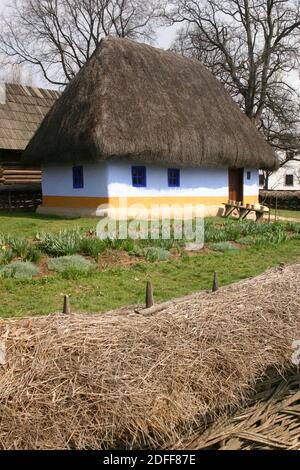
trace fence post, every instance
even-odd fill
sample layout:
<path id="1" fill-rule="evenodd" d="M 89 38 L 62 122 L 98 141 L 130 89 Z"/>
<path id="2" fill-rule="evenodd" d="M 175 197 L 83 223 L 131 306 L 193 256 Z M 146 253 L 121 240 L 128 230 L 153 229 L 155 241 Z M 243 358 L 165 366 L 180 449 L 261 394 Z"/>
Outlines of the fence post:
<path id="1" fill-rule="evenodd" d="M 213 283 L 212 292 L 217 292 L 219 289 L 218 280 L 218 276 L 217 272 L 214 272 Z"/>
<path id="2" fill-rule="evenodd" d="M 146 292 L 146 308 L 151 308 L 154 304 L 153 289 L 152 284 L 149 280 L 147 283 Z"/>
<path id="3" fill-rule="evenodd" d="M 71 313 L 70 303 L 69 296 L 67 295 L 64 296 L 63 310 L 63 314 L 68 315 L 72 314 Z"/>

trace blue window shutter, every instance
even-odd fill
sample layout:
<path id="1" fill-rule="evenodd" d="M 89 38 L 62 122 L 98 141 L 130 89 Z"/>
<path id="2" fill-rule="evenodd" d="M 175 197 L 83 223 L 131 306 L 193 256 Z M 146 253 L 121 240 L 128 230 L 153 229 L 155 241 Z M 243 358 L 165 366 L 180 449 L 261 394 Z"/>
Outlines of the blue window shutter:
<path id="1" fill-rule="evenodd" d="M 82 189 L 84 186 L 83 167 L 81 166 L 77 166 L 73 167 L 73 188 L 76 189 Z"/>
<path id="2" fill-rule="evenodd" d="M 146 171 L 146 167 L 142 166 L 132 166 L 132 186 L 135 187 L 146 187 L 147 185 Z"/>
<path id="3" fill-rule="evenodd" d="M 175 168 L 169 168 L 168 171 L 168 186 L 171 187 L 180 187 L 180 170 Z"/>

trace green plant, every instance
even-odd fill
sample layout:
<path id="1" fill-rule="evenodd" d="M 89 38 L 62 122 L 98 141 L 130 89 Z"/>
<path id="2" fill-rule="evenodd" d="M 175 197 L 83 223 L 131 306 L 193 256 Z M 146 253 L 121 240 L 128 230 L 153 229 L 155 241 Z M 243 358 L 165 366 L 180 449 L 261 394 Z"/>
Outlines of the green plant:
<path id="1" fill-rule="evenodd" d="M 50 259 L 48 262 L 48 270 L 63 273 L 67 271 L 74 273 L 75 271 L 83 273 L 88 272 L 95 268 L 95 264 L 90 261 L 79 255 L 74 255 L 70 256 L 66 256 L 57 258 Z"/>
<path id="2" fill-rule="evenodd" d="M 8 243 L 9 245 L 9 240 L 10 236 L 7 234 L 5 234 L 1 233 L 0 236 L 0 247 L 5 247 Z"/>
<path id="3" fill-rule="evenodd" d="M 28 247 L 28 250 L 26 255 L 25 260 L 28 261 L 35 263 L 37 263 L 41 260 L 42 256 L 42 254 L 40 250 L 35 246 L 32 245 Z"/>
<path id="4" fill-rule="evenodd" d="M 57 234 L 49 233 L 41 234 L 38 238 L 38 245 L 41 250 L 48 255 L 57 256 L 71 255 L 79 252 L 82 239 L 82 231 L 78 229 L 73 229 L 71 230 L 62 230 Z"/>
<path id="5" fill-rule="evenodd" d="M 125 241 L 124 239 L 120 245 L 120 249 L 121 249 L 129 253 L 133 253 L 135 249 L 136 243 L 133 239 L 126 239 Z"/>
<path id="6" fill-rule="evenodd" d="M 285 227 L 288 232 L 290 232 L 298 234 L 300 233 L 300 224 L 295 222 L 288 222 Z"/>
<path id="7" fill-rule="evenodd" d="M 26 258 L 29 248 L 29 244 L 27 240 L 22 238 L 18 238 L 17 237 L 13 238 L 9 238 L 9 244 L 11 249 L 15 256 L 22 258 Z"/>
<path id="8" fill-rule="evenodd" d="M 36 276 L 39 274 L 39 270 L 37 266 L 36 266 L 32 263 L 28 261 L 25 262 L 21 261 L 15 261 L 5 266 L 0 268 L 0 273 L 2 277 L 7 278 L 28 279 L 32 279 L 32 277 Z"/>
<path id="9" fill-rule="evenodd" d="M 237 247 L 229 242 L 221 242 L 217 243 L 213 243 L 209 246 L 215 251 L 225 252 L 230 251 L 237 251 L 240 249 Z"/>
<path id="10" fill-rule="evenodd" d="M 149 247 L 144 249 L 144 255 L 147 261 L 151 262 L 160 261 L 165 261 L 171 258 L 171 253 L 168 251 L 162 248 L 158 247 Z"/>
<path id="11" fill-rule="evenodd" d="M 272 233 L 269 234 L 264 236 L 260 236 L 256 237 L 255 241 L 255 245 L 257 246 L 272 245 L 278 245 L 288 240 L 288 233 L 283 230 L 281 230 L 277 232 L 272 234 Z"/>
<path id="12" fill-rule="evenodd" d="M 139 244 L 134 244 L 133 248 L 130 252 L 130 254 L 137 257 L 141 257 L 145 256 L 145 249 L 143 247 L 138 245 Z"/>
<path id="13" fill-rule="evenodd" d="M 1 251 L 0 258 L 0 264 L 5 265 L 11 263 L 14 258 L 14 254 L 12 250 L 11 249 L 4 246 L 3 246 Z"/>
<path id="14" fill-rule="evenodd" d="M 237 244 L 238 242 L 239 244 L 249 246 L 255 244 L 255 238 L 250 236 L 246 236 L 246 237 L 241 238 L 237 240 Z"/>
<path id="15" fill-rule="evenodd" d="M 82 238 L 80 241 L 79 249 L 81 254 L 85 255 L 90 256 L 96 259 L 97 260 L 100 253 L 101 253 L 105 250 L 107 246 L 106 242 L 98 238 Z"/>

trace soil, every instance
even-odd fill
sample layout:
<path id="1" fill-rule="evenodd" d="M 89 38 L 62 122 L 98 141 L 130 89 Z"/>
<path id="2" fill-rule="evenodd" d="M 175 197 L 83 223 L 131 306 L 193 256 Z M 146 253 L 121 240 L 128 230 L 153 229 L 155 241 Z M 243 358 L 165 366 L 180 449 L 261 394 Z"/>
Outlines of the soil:
<path id="1" fill-rule="evenodd" d="M 144 258 L 130 255 L 125 251 L 115 250 L 117 251 L 111 250 L 112 251 L 107 251 L 100 256 L 98 265 L 102 269 L 113 266 L 127 267 L 141 262 L 145 260 Z"/>

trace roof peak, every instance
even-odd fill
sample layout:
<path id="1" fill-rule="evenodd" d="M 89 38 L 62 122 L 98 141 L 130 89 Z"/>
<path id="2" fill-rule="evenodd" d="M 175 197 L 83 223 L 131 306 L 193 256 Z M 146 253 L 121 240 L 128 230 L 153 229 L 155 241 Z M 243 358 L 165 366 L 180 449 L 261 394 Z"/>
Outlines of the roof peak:
<path id="1" fill-rule="evenodd" d="M 199 61 L 186 58 L 178 54 L 125 38 L 107 37 L 100 42 L 92 56 L 69 84 L 44 121 L 27 148 L 26 153 L 30 160 L 37 163 L 56 162 L 96 161 L 119 157 L 151 163 L 175 164 L 181 166 L 211 166 L 269 168 L 276 166 L 275 155 L 251 122 L 242 112 L 218 80 Z"/>

